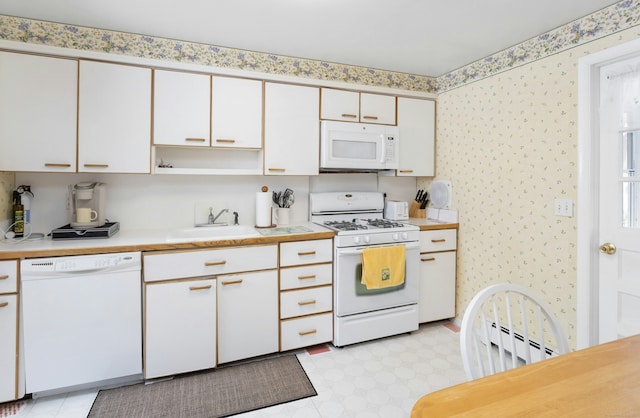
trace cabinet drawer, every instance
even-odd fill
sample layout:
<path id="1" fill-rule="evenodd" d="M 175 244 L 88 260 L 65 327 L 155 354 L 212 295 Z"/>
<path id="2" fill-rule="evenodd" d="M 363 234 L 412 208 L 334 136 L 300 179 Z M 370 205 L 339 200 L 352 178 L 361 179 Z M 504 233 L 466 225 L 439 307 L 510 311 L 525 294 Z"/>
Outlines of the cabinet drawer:
<path id="1" fill-rule="evenodd" d="M 427 252 L 442 251 L 455 250 L 457 245 L 457 229 L 445 229 L 441 230 L 424 231 L 420 232 L 420 252 Z"/>
<path id="2" fill-rule="evenodd" d="M 332 310 L 332 286 L 326 286 L 324 287 L 283 292 L 280 293 L 280 318 L 282 319 L 324 312 Z"/>
<path id="3" fill-rule="evenodd" d="M 281 321 L 281 351 L 285 351 L 302 347 L 314 345 L 329 341 L 333 339 L 332 313 L 325 313 L 306 317 Z"/>
<path id="4" fill-rule="evenodd" d="M 262 246 L 240 247 L 198 251 L 184 251 L 158 254 L 148 253 L 143 253 L 143 275 L 145 282 L 182 278 L 216 275 L 240 272 L 270 269 L 277 268 L 277 245 L 272 245 Z"/>
<path id="5" fill-rule="evenodd" d="M 18 265 L 17 260 L 10 260 L 6 261 L 0 261 L 0 293 L 16 293 L 18 290 L 17 281 L 17 277 Z"/>
<path id="6" fill-rule="evenodd" d="M 288 266 L 328 262 L 332 261 L 333 246 L 332 239 L 319 240 L 292 242 L 284 243 L 280 244 L 280 266 Z"/>
<path id="7" fill-rule="evenodd" d="M 325 264 L 313 265 L 280 269 L 280 290 L 286 290 L 310 287 L 331 284 L 332 282 L 332 263 Z"/>

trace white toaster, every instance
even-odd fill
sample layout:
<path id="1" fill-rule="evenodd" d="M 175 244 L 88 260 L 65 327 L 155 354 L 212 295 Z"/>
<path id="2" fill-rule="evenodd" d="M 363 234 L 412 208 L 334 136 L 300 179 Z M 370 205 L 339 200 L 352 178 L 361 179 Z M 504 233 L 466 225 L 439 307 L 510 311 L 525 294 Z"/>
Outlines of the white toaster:
<path id="1" fill-rule="evenodd" d="M 404 201 L 387 200 L 385 203 L 385 207 L 384 214 L 385 219 L 394 220 L 409 220 L 409 207 L 408 202 Z"/>

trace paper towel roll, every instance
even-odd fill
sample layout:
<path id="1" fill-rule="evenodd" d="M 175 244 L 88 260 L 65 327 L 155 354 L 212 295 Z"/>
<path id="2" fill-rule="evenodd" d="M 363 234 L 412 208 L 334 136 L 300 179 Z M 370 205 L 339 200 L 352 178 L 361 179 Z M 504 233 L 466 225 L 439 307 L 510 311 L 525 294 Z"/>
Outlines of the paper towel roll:
<path id="1" fill-rule="evenodd" d="M 271 205 L 271 194 L 266 192 L 256 192 L 256 227 L 268 227 L 272 226 Z"/>

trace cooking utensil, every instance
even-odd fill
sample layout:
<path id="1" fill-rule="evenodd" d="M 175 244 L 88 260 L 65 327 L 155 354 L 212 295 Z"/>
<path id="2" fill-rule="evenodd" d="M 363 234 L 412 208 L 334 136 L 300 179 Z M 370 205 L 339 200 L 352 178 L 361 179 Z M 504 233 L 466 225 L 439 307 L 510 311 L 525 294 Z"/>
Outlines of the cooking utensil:
<path id="1" fill-rule="evenodd" d="M 295 201 L 294 193 L 292 189 L 287 188 L 284 192 L 283 195 L 283 206 L 280 207 L 289 208 Z"/>

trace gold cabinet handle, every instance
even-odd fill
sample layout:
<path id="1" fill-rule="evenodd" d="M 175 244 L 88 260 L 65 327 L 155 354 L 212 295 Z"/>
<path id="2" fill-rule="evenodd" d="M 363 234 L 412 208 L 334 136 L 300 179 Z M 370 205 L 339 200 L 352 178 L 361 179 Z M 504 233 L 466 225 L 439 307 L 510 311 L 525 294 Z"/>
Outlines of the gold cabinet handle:
<path id="1" fill-rule="evenodd" d="M 227 285 L 241 284 L 243 281 L 243 279 L 237 279 L 239 280 L 223 281 L 222 280 L 222 285 L 226 286 Z"/>
<path id="2" fill-rule="evenodd" d="M 425 262 L 429 262 L 437 260 L 436 259 L 435 257 L 432 257 L 428 258 L 421 258 L 421 261 Z"/>
<path id="3" fill-rule="evenodd" d="M 410 169 L 407 169 L 403 170 L 399 170 L 400 173 L 413 173 L 414 170 Z"/>
<path id="4" fill-rule="evenodd" d="M 5 280 L 9 278 L 9 276 L 7 275 L 2 275 L 1 277 L 0 275 L 0 280 Z"/>
<path id="5" fill-rule="evenodd" d="M 184 141 L 195 142 L 204 142 L 207 140 L 204 138 L 198 138 L 192 137 L 188 137 L 184 139 L 186 140 Z"/>
<path id="6" fill-rule="evenodd" d="M 190 286 L 189 289 L 191 291 L 206 290 L 211 288 L 213 286 L 211 285 L 205 285 L 201 286 Z"/>
<path id="7" fill-rule="evenodd" d="M 8 306 L 9 302 L 3 302 L 1 303 L 0 304 L 0 308 L 4 308 L 4 307 Z"/>
<path id="8" fill-rule="evenodd" d="M 304 331 L 300 331 L 299 334 L 301 336 L 303 336 L 315 334 L 317 333 L 317 330 L 315 329 L 311 329 L 313 330 Z"/>
<path id="9" fill-rule="evenodd" d="M 431 242 L 434 243 L 439 243 L 446 242 L 446 239 L 432 239 Z"/>
<path id="10" fill-rule="evenodd" d="M 237 141 L 234 139 L 216 139 L 216 142 L 219 143 L 234 143 Z"/>
<path id="11" fill-rule="evenodd" d="M 604 254 L 612 255 L 616 253 L 616 246 L 613 244 L 608 242 L 603 244 L 599 247 L 600 252 Z"/>
<path id="12" fill-rule="evenodd" d="M 268 168 L 269 171 L 278 172 L 284 172 L 287 170 L 284 168 Z"/>
<path id="13" fill-rule="evenodd" d="M 107 168 L 110 166 L 107 164 L 102 164 L 86 163 L 88 164 L 84 164 L 84 167 L 91 168 Z"/>
<path id="14" fill-rule="evenodd" d="M 343 114 L 345 113 L 341 114 L 341 117 L 350 118 L 357 118 L 357 115 L 355 114 Z"/>
<path id="15" fill-rule="evenodd" d="M 66 168 L 71 167 L 71 164 L 65 163 L 44 163 L 45 167 L 57 167 Z"/>
<path id="16" fill-rule="evenodd" d="M 214 266 L 224 265 L 226 264 L 226 260 L 221 260 L 223 261 L 211 262 L 206 262 L 203 264 L 207 267 Z"/>
<path id="17" fill-rule="evenodd" d="M 298 302 L 298 305 L 301 306 L 311 305 L 316 304 L 316 300 L 312 300 L 308 301 L 304 301 Z"/>
<path id="18" fill-rule="evenodd" d="M 299 281 L 300 280 L 314 279 L 318 276 L 314 275 L 307 275 L 305 276 L 298 276 Z"/>
<path id="19" fill-rule="evenodd" d="M 362 117 L 364 118 L 363 119 L 373 120 L 377 120 L 379 118 L 376 116 L 366 115 Z"/>
<path id="20" fill-rule="evenodd" d="M 298 252 L 298 256 L 302 256 L 315 255 L 316 253 L 316 251 L 308 251 L 306 252 Z"/>

